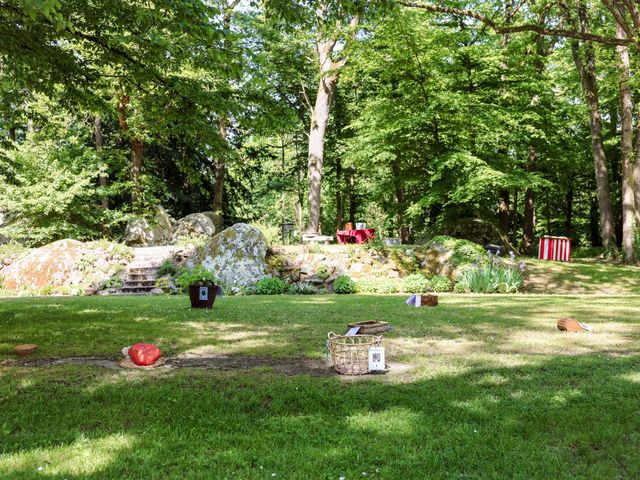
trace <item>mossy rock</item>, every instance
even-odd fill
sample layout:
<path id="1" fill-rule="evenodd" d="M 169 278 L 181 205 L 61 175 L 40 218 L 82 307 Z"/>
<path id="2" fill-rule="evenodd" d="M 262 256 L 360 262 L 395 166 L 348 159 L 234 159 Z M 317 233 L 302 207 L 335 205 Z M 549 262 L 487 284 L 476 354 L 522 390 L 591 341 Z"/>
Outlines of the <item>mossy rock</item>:
<path id="1" fill-rule="evenodd" d="M 208 270 L 213 272 L 217 282 L 233 293 L 240 293 L 248 287 L 253 287 L 263 278 L 267 275 L 268 267 L 266 256 L 268 246 L 266 238 L 259 229 L 243 223 L 238 223 L 216 235 L 195 258 L 199 261 L 202 257 L 202 265 Z"/>

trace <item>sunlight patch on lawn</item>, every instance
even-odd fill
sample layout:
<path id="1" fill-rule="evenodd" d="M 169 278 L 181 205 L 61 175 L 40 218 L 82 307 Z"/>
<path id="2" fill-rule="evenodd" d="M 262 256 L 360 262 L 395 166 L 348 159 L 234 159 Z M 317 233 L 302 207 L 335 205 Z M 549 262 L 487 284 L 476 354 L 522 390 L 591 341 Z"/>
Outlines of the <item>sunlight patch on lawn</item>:
<path id="1" fill-rule="evenodd" d="M 130 448 L 134 444 L 133 439 L 130 435 L 120 434 L 116 434 L 96 439 L 82 437 L 71 444 L 48 448 L 40 448 L 8 454 L 0 455 L 0 473 L 16 475 L 16 471 L 33 472 L 40 472 L 47 476 L 70 475 L 84 475 L 95 474 L 113 462 L 121 451 Z"/>
<path id="2" fill-rule="evenodd" d="M 483 348 L 484 342 L 476 340 L 472 340 L 462 337 L 453 339 L 432 337 L 423 339 L 417 338 L 403 337 L 401 338 L 385 339 L 384 344 L 388 348 L 390 356 L 401 355 L 414 355 L 417 353 L 421 355 L 454 355 L 469 354 L 477 351 Z"/>
<path id="3" fill-rule="evenodd" d="M 484 396 L 465 401 L 461 401 L 455 400 L 451 401 L 451 405 L 472 414 L 485 416 L 495 409 L 500 402 L 500 399 L 493 395 L 489 394 Z"/>
<path id="4" fill-rule="evenodd" d="M 500 351 L 510 353 L 524 352 L 528 354 L 561 355 L 575 355 L 602 352 L 607 353 L 623 352 L 627 355 L 636 351 L 632 344 L 632 340 L 615 331 L 622 332 L 626 330 L 614 324 L 605 324 L 598 326 L 598 329 L 606 333 L 564 333 L 557 330 L 546 331 L 522 330 L 511 332 L 499 347 Z M 606 329 L 605 325 L 612 327 Z"/>
<path id="5" fill-rule="evenodd" d="M 572 404 L 577 405 L 579 404 L 583 395 L 581 391 L 574 389 L 573 390 L 563 391 L 556 392 L 551 398 L 550 402 L 557 406 L 563 406 Z"/>
<path id="6" fill-rule="evenodd" d="M 621 378 L 627 381 L 634 383 L 640 383 L 640 372 L 630 372 L 619 376 L 619 378 Z"/>
<path id="7" fill-rule="evenodd" d="M 220 340 L 234 342 L 241 341 L 258 337 L 270 336 L 270 332 L 266 331 L 247 330 L 245 331 L 239 331 L 222 334 L 219 337 Z"/>
<path id="8" fill-rule="evenodd" d="M 399 407 L 394 407 L 383 411 L 373 412 L 363 412 L 352 415 L 347 418 L 347 423 L 352 429 L 362 431 L 385 435 L 411 435 L 416 425 L 421 425 L 421 415 L 418 414 L 408 409 Z"/>

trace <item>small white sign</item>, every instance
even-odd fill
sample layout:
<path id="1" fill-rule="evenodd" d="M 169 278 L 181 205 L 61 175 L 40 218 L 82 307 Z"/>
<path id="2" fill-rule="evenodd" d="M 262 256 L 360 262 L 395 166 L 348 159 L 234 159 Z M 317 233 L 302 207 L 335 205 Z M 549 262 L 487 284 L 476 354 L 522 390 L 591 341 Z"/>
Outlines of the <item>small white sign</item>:
<path id="1" fill-rule="evenodd" d="M 367 228 L 366 223 L 361 222 L 357 222 L 359 223 L 356 223 L 356 229 L 365 229 Z"/>
<path id="2" fill-rule="evenodd" d="M 200 287 L 199 290 L 199 300 L 203 301 L 207 301 L 208 299 L 208 287 Z"/>
<path id="3" fill-rule="evenodd" d="M 415 307 L 421 307 L 421 296 L 420 294 L 416 294 L 415 297 Z"/>
<path id="4" fill-rule="evenodd" d="M 368 352 L 368 363 L 369 371 L 385 371 L 385 347 L 369 347 Z"/>

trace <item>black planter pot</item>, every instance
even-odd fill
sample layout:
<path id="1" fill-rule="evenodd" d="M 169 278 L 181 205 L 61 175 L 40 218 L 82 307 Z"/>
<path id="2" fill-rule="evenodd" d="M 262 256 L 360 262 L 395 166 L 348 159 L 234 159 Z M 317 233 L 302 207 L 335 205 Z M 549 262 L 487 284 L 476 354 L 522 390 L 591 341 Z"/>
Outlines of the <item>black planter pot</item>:
<path id="1" fill-rule="evenodd" d="M 189 288 L 189 293 L 191 305 L 192 308 L 197 308 L 212 309 L 219 287 L 218 285 L 210 286 L 203 286 L 191 285 Z"/>

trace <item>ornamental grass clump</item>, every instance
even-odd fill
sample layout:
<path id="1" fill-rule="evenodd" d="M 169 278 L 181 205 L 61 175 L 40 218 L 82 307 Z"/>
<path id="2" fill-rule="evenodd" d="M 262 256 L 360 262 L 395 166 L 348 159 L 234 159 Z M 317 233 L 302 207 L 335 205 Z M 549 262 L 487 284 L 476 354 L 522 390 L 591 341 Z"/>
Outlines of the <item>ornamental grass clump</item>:
<path id="1" fill-rule="evenodd" d="M 516 293 L 523 287 L 524 280 L 525 263 L 521 262 L 516 266 L 506 265 L 497 253 L 494 257 L 488 252 L 490 259 L 488 263 L 483 265 L 477 262 L 468 270 L 460 274 L 456 287 L 456 291 L 463 291 L 477 293 Z M 511 260 L 515 262 L 515 254 L 511 253 Z"/>

